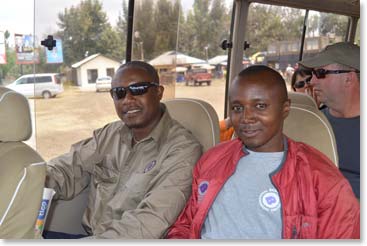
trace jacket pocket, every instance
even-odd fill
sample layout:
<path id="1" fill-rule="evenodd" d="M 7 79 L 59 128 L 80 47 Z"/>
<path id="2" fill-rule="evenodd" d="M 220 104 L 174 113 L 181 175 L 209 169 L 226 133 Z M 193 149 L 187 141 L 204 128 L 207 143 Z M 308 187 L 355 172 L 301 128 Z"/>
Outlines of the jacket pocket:
<path id="1" fill-rule="evenodd" d="M 285 216 L 284 221 L 284 238 L 289 239 L 316 239 L 317 237 L 317 221 L 318 221 L 317 217 L 308 216 L 304 215 L 297 215 L 293 216 Z"/>

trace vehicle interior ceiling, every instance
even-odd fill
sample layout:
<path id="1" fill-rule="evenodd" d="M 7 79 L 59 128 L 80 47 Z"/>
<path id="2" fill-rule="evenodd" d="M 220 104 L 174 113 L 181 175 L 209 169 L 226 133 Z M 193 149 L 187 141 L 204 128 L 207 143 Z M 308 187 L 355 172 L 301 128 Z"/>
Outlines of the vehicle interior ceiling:
<path id="1" fill-rule="evenodd" d="M 248 13 L 248 6 L 252 3 L 256 3 L 281 6 L 329 13 L 331 13 L 348 16 L 350 19 L 348 34 L 346 36 L 346 41 L 353 42 L 354 40 L 358 21 L 360 17 L 360 4 L 359 0 L 296 0 L 298 1 L 290 0 L 234 0 L 233 16 L 231 28 L 231 37 L 233 44 L 233 46 L 229 53 L 228 68 L 229 72 L 227 77 L 226 88 L 226 98 L 224 104 L 225 112 L 224 114 L 226 118 L 228 114 L 228 94 L 230 83 L 236 74 L 242 69 L 242 65 L 241 61 L 243 56 L 244 43 L 246 39 L 246 27 L 246 20 Z"/>

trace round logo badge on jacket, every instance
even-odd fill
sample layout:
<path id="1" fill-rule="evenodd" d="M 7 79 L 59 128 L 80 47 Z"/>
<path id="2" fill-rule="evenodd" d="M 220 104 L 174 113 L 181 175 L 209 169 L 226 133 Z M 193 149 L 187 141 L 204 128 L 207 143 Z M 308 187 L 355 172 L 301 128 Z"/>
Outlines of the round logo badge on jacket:
<path id="1" fill-rule="evenodd" d="M 198 202 L 201 202 L 203 199 L 207 191 L 209 186 L 209 182 L 207 181 L 203 181 L 199 183 L 198 188 Z"/>
<path id="2" fill-rule="evenodd" d="M 152 168 L 153 170 L 153 168 L 156 164 L 156 160 L 152 160 L 154 161 L 149 162 L 146 166 L 144 170 L 144 173 L 146 173 L 150 171 Z"/>
<path id="3" fill-rule="evenodd" d="M 278 192 L 274 189 L 270 188 L 269 189 L 262 192 L 259 197 L 259 203 L 261 207 L 262 208 L 266 211 L 271 212 L 273 212 L 279 209 L 280 207 L 280 200 Z"/>

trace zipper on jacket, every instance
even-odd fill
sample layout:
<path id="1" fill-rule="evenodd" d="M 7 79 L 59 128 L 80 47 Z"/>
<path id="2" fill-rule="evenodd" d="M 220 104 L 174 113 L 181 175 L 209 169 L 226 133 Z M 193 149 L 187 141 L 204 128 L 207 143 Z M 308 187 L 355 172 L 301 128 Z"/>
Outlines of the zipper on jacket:
<path id="1" fill-rule="evenodd" d="M 273 176 L 279 172 L 285 163 L 288 152 L 288 144 L 287 139 L 284 135 L 283 141 L 284 145 L 284 155 L 282 160 L 280 164 L 276 170 L 269 174 L 269 178 L 271 183 L 274 187 L 277 190 L 280 201 L 281 213 L 281 217 L 282 229 L 281 236 L 284 240 L 284 217 L 285 217 L 284 213 L 284 209 L 282 199 L 282 195 L 279 190 L 278 186 L 276 184 L 273 179 Z M 296 230 L 296 228 L 294 225 L 294 229 Z M 296 231 L 295 233 L 297 233 Z M 293 238 L 292 236 L 291 238 Z"/>

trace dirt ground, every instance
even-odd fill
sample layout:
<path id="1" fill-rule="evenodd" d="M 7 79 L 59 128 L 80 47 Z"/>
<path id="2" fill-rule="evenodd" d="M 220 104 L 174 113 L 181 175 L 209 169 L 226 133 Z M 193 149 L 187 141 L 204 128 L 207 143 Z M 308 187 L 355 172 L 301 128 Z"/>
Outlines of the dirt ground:
<path id="1" fill-rule="evenodd" d="M 102 127 L 108 123 L 119 119 L 116 114 L 113 102 L 108 92 L 81 91 L 78 87 L 64 87 L 65 91 L 56 97 L 48 100 L 42 99 L 35 99 L 34 107 L 36 113 L 35 117 L 36 125 L 36 149 L 46 161 L 70 150 L 71 144 L 92 136 L 93 130 Z M 174 93 L 172 88 L 166 88 L 166 95 L 171 96 L 180 97 L 199 98 L 208 102 L 216 109 L 219 119 L 223 119 L 225 80 L 213 80 L 211 86 L 204 85 L 202 86 L 185 86 L 185 83 L 176 83 Z"/>

